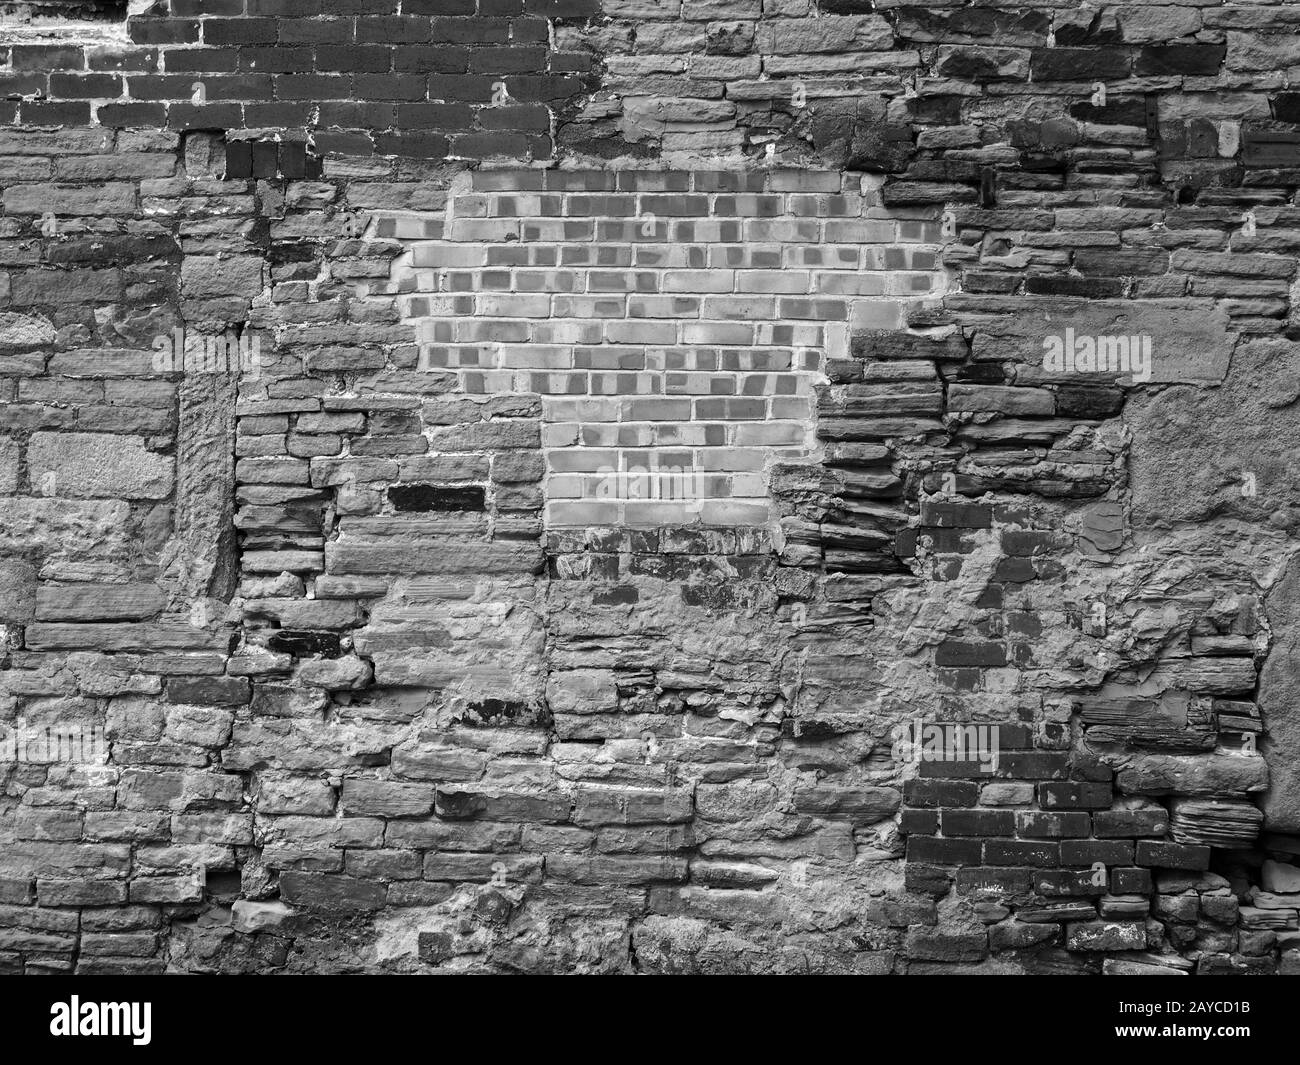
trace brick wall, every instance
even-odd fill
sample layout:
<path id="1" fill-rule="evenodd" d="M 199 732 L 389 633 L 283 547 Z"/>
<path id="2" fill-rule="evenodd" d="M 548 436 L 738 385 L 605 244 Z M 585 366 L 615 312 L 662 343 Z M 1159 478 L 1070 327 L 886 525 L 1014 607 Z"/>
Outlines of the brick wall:
<path id="1" fill-rule="evenodd" d="M 592 69 L 591 57 L 554 48 L 551 30 L 556 23 L 580 24 L 598 11 L 594 0 L 483 0 L 406 0 L 368 0 L 323 6 L 319 0 L 163 0 L 121 22 L 116 33 L 100 33 L 100 39 L 11 37 L 4 54 L 5 121 L 17 124 L 100 125 L 115 128 L 273 130 L 309 133 L 320 151 L 365 156 L 377 154 L 429 159 L 485 157 L 551 158 L 552 113 L 566 100 L 584 92 L 584 78 Z"/>
<path id="2" fill-rule="evenodd" d="M 878 182 L 831 173 L 797 171 L 747 175 L 724 172 L 497 172 L 475 174 L 471 190 L 449 199 L 445 219 L 395 218 L 391 234 L 410 241 L 384 290 L 400 292 L 399 311 L 416 329 L 419 369 L 447 372 L 448 392 L 472 395 L 539 395 L 548 526 L 764 525 L 769 519 L 768 466 L 812 453 L 813 391 L 828 358 L 847 358 L 850 329 L 900 327 L 907 307 L 942 289 L 932 224 L 897 218 L 879 204 Z"/>
<path id="3" fill-rule="evenodd" d="M 1300 930 L 1300 841 L 1291 704 L 1295 639 L 1294 301 L 1300 113 L 1286 85 L 1296 13 L 1286 4 L 932 6 L 727 2 L 408 6 L 223 3 L 134 15 L 124 29 L 55 37 L 5 30 L 8 129 L 0 134 L 0 720 L 13 736 L 52 728 L 103 745 L 84 758 L 0 756 L 0 968 L 12 972 L 335 971 L 1242 973 L 1295 971 Z M 916 723 L 996 731 L 997 761 L 917 756 L 901 737 Z M 1150 340 L 1149 374 L 1089 362 L 1119 339 Z M 640 463 L 687 472 L 665 500 L 620 474 Z M 1083 361 L 1045 361 L 1066 339 Z"/>

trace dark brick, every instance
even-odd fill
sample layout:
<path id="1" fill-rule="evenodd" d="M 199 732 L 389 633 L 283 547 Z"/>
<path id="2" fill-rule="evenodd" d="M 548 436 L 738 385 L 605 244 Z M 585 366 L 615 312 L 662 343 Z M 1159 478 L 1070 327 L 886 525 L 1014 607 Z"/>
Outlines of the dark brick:
<path id="1" fill-rule="evenodd" d="M 1106 877 L 1091 870 L 1046 870 L 1034 874 L 1034 889 L 1038 894 L 1047 898 L 1079 896 L 1099 896 L 1107 892 Z"/>
<path id="2" fill-rule="evenodd" d="M 84 51 L 81 47 L 61 45 L 14 44 L 10 50 L 10 62 L 14 71 L 35 71 L 46 72 L 58 70 L 67 71 L 76 71 L 84 68 Z"/>
<path id="3" fill-rule="evenodd" d="M 965 840 L 943 839 L 926 836 L 910 836 L 907 842 L 907 860 L 926 863 L 949 864 L 980 864 L 982 846 L 979 840 Z"/>
<path id="4" fill-rule="evenodd" d="M 24 100 L 21 104 L 21 122 L 34 125 L 59 125 L 84 126 L 89 124 L 91 115 L 91 106 L 89 102 L 69 102 L 51 103 Z"/>
<path id="5" fill-rule="evenodd" d="M 176 130 L 197 129 L 224 129 L 239 128 L 243 126 L 242 109 L 239 104 L 229 103 L 198 105 L 174 103 L 167 107 L 167 121 L 169 128 Z"/>
<path id="6" fill-rule="evenodd" d="M 315 67 L 318 72 L 359 72 L 382 73 L 389 71 L 392 63 L 392 53 L 390 49 L 377 46 L 358 46 L 350 45 L 327 45 L 317 47 L 315 51 Z"/>
<path id="7" fill-rule="evenodd" d="M 279 148 L 279 169 L 282 176 L 287 180 L 315 179 L 321 177 L 322 169 L 320 157 L 309 150 L 305 142 L 281 142 Z"/>
<path id="8" fill-rule="evenodd" d="M 1063 865 L 1070 866 L 1085 865 L 1090 866 L 1098 862 L 1108 865 L 1130 865 L 1133 860 L 1133 844 L 1128 841 L 1068 840 L 1061 842 L 1061 860 Z"/>
<path id="9" fill-rule="evenodd" d="M 1152 893 L 1152 878 L 1149 870 L 1137 868 L 1117 868 L 1111 870 L 1110 883 L 1111 893 L 1118 894 L 1145 895 Z"/>
<path id="10" fill-rule="evenodd" d="M 948 894 L 952 881 L 952 874 L 945 868 L 912 861 L 907 861 L 904 866 L 904 885 L 906 891 L 938 898 Z"/>
<path id="11" fill-rule="evenodd" d="M 470 129 L 473 119 L 473 113 L 469 106 L 433 103 L 397 104 L 396 111 L 396 124 L 401 129 L 428 129 L 454 131 Z"/>
<path id="12" fill-rule="evenodd" d="M 273 78 L 267 74 L 212 75 L 202 79 L 207 101 L 236 100 L 240 101 L 259 100 L 269 100 L 273 93 Z"/>
<path id="13" fill-rule="evenodd" d="M 965 867 L 957 871 L 956 883 L 959 892 L 996 892 L 1006 894 L 1026 893 L 1030 890 L 1032 870 L 1026 868 L 1004 867 Z"/>
<path id="14" fill-rule="evenodd" d="M 331 45 L 351 43 L 355 40 L 355 21 L 351 18 L 332 17 L 318 20 L 287 20 L 278 22 L 278 40 L 281 45 Z"/>
<path id="15" fill-rule="evenodd" d="M 1138 866 L 1190 870 L 1204 870 L 1208 868 L 1212 850 L 1208 846 L 1184 845 L 1168 842 L 1160 842 L 1141 840 L 1137 842 L 1136 862 Z"/>
<path id="16" fill-rule="evenodd" d="M 547 19 L 566 18 L 579 18 L 601 14 L 599 0 L 524 0 L 524 9 L 527 14 Z"/>
<path id="17" fill-rule="evenodd" d="M 904 945 L 905 954 L 911 958 L 947 962 L 978 961 L 987 954 L 987 934 L 983 932 L 949 932 L 915 925 L 908 931 Z"/>
<path id="18" fill-rule="evenodd" d="M 1120 279 L 1089 278 L 1062 276 L 1032 276 L 1025 279 L 1025 290 L 1029 295 L 1072 296 L 1088 299 L 1102 299 L 1122 296 L 1125 283 Z"/>
<path id="19" fill-rule="evenodd" d="M 1066 752 L 1044 751 L 1013 751 L 1000 752 L 997 777 L 1021 780 L 1057 780 L 1064 779 L 1069 775 L 1070 757 Z"/>
<path id="20" fill-rule="evenodd" d="M 353 76 L 354 93 L 342 93 L 344 98 L 353 96 L 363 100 L 421 101 L 427 97 L 427 80 L 423 75 L 399 74 L 373 74 L 362 73 Z"/>
<path id="21" fill-rule="evenodd" d="M 79 78 L 85 75 L 48 75 L 43 72 L 28 72 L 20 74 L 0 73 L 0 90 L 6 95 L 15 97 L 36 94 L 45 95 L 53 77 Z"/>
<path id="22" fill-rule="evenodd" d="M 417 72 L 421 75 L 444 75 L 465 74 L 468 68 L 469 50 L 462 47 L 446 45 L 413 45 L 396 47 L 393 51 L 394 70 L 398 72 Z M 485 102 L 492 98 L 492 84 L 499 79 L 489 76 L 476 75 L 488 88 L 482 98 Z M 431 98 L 442 98 L 450 102 L 472 99 L 458 94 L 436 93 L 430 91 Z M 427 84 L 432 88 L 433 80 Z"/>
<path id="23" fill-rule="evenodd" d="M 1036 811 L 1017 811 L 1018 834 L 1023 837 L 1036 838 L 1082 838 L 1089 836 L 1090 824 L 1089 814 L 1081 812 L 1052 813 Z"/>
<path id="24" fill-rule="evenodd" d="M 530 143 L 528 139 L 518 134 L 496 133 L 492 134 L 472 134 L 456 136 L 453 140 L 454 151 L 456 155 L 474 158 L 485 158 L 495 156 L 518 158 L 525 154 Z"/>
<path id="25" fill-rule="evenodd" d="M 564 100 L 583 92 L 582 79 L 566 74 L 517 74 L 510 79 L 510 98 L 526 103 Z M 555 70 L 555 57 L 551 56 L 551 69 Z"/>
<path id="26" fill-rule="evenodd" d="M 182 16 L 221 16 L 240 15 L 245 12 L 245 0 L 170 0 L 170 9 L 173 15 Z"/>
<path id="27" fill-rule="evenodd" d="M 71 74 L 51 73 L 49 80 L 49 90 L 52 97 L 66 99 L 87 99 L 116 98 L 122 94 L 122 78 L 118 75 L 105 73 L 93 74 Z"/>
<path id="28" fill-rule="evenodd" d="M 1051 782 L 1038 785 L 1038 801 L 1041 806 L 1048 809 L 1072 809 L 1076 810 L 1101 809 L 1109 807 L 1112 801 L 1112 790 L 1109 784 L 1078 782 Z"/>
<path id="29" fill-rule="evenodd" d="M 937 811 L 931 810 L 905 809 L 900 813 L 900 831 L 907 834 L 935 835 L 939 829 L 939 815 Z"/>
<path id="30" fill-rule="evenodd" d="M 1013 835 L 1015 828 L 1015 817 L 1013 812 L 1008 810 L 968 809 L 943 809 L 942 814 L 942 829 L 944 836 L 984 836 Z"/>
<path id="31" fill-rule="evenodd" d="M 278 158 L 278 144 L 273 141 L 253 141 L 252 146 L 252 176 L 256 179 L 272 180 L 277 176 Z"/>
<path id="32" fill-rule="evenodd" d="M 275 44 L 278 38 L 278 24 L 275 19 L 261 18 L 234 18 L 228 19 L 211 18 L 203 20 L 203 39 L 205 44 L 215 45 L 264 44 Z M 159 41 L 149 41 L 143 43 L 166 43 Z"/>
<path id="33" fill-rule="evenodd" d="M 244 113 L 245 125 L 249 128 L 291 128 L 305 127 L 311 121 L 312 107 L 305 103 L 248 103 L 244 105 Z"/>
<path id="34" fill-rule="evenodd" d="M 441 487 L 424 484 L 392 486 L 387 494 L 396 511 L 482 511 L 485 506 L 485 490 L 480 486 L 458 487 Z"/>
<path id="35" fill-rule="evenodd" d="M 289 73 L 301 73 L 313 70 L 314 55 L 312 48 L 279 46 L 266 48 L 254 47 L 240 48 L 241 70 L 266 74 Z"/>
<path id="36" fill-rule="evenodd" d="M 430 42 L 430 21 L 428 17 L 408 14 L 389 16 L 359 18 L 356 27 L 356 38 L 359 43 L 415 44 Z"/>
<path id="37" fill-rule="evenodd" d="M 324 74 L 299 74 L 279 73 L 274 76 L 275 94 L 278 99 L 317 101 L 327 99 L 345 99 L 350 97 L 353 91 L 351 81 L 348 76 Z"/>
<path id="38" fill-rule="evenodd" d="M 544 33 L 540 38 L 528 32 L 530 26 L 540 25 L 545 28 L 545 21 L 529 20 L 517 20 L 513 22 L 509 19 L 488 17 L 481 15 L 475 19 L 451 18 L 433 18 L 430 22 L 431 32 L 430 39 L 440 44 L 448 43 L 476 47 L 491 45 L 501 45 L 545 42 L 548 38 Z"/>
<path id="39" fill-rule="evenodd" d="M 229 179 L 248 179 L 252 177 L 252 144 L 248 141 L 232 141 L 227 143 L 225 153 L 225 176 Z"/>
<path id="40" fill-rule="evenodd" d="M 326 155 L 333 153 L 355 156 L 369 156 L 374 154 L 374 144 L 370 136 L 363 132 L 336 133 L 332 132 L 317 132 L 313 138 L 317 150 Z"/>
<path id="41" fill-rule="evenodd" d="M 92 71 L 149 71 L 156 70 L 158 62 L 158 49 L 149 47 L 134 47 L 126 45 L 112 46 L 105 45 L 97 48 L 87 55 L 87 66 Z"/>
<path id="42" fill-rule="evenodd" d="M 197 48 L 195 49 L 169 49 L 166 53 L 165 63 L 168 73 L 233 73 L 238 69 L 239 51 L 233 48 Z"/>
<path id="43" fill-rule="evenodd" d="M 431 74 L 428 80 L 428 93 L 430 100 L 451 102 L 486 103 L 492 99 L 494 78 L 484 75 L 470 75 L 438 74 Z"/>
<path id="44" fill-rule="evenodd" d="M 1001 840 L 988 840 L 984 845 L 984 864 L 994 866 L 1017 866 L 1056 867 L 1060 861 L 1059 844 L 1052 842 Z"/>
<path id="45" fill-rule="evenodd" d="M 127 92 L 130 97 L 137 100 L 191 100 L 195 78 L 191 75 L 132 75 L 127 77 Z"/>
<path id="46" fill-rule="evenodd" d="M 324 127 L 386 129 L 396 125 L 396 104 L 379 104 L 357 103 L 349 101 L 322 102 L 319 109 L 319 124 Z"/>
<path id="47" fill-rule="evenodd" d="M 483 108 L 478 113 L 479 125 L 486 130 L 547 131 L 550 125 L 550 112 L 545 106 L 534 104 Z"/>
<path id="48" fill-rule="evenodd" d="M 403 0 L 403 10 L 411 14 L 432 15 L 473 15 L 475 11 L 475 0 Z M 500 12 L 483 10 L 482 14 L 504 14 L 513 12 Z"/>
<path id="49" fill-rule="evenodd" d="M 1162 837 L 1167 833 L 1169 824 L 1169 815 L 1164 809 L 1156 810 L 1118 810 L 1098 811 L 1092 815 L 1094 835 L 1103 838 L 1132 837 L 1150 836 Z"/>
<path id="50" fill-rule="evenodd" d="M 137 103 L 133 104 L 103 104 L 96 108 L 96 120 L 103 126 L 117 128 L 130 128 L 161 127 L 165 125 L 167 120 L 166 107 L 160 103 Z"/>
<path id="51" fill-rule="evenodd" d="M 988 766 L 976 760 L 970 761 L 924 758 L 919 764 L 919 776 L 925 778 L 987 779 L 990 775 Z"/>
<path id="52" fill-rule="evenodd" d="M 1212 76 L 1220 72 L 1226 55 L 1227 46 L 1223 44 L 1168 44 L 1142 47 L 1138 55 L 1134 73 L 1139 76 L 1174 74 L 1188 76 Z"/>
<path id="53" fill-rule="evenodd" d="M 540 73 L 546 71 L 546 49 L 539 47 L 515 47 L 489 47 L 471 49 L 469 57 L 469 71 L 479 73 L 488 73 L 506 75 L 514 73 Z"/>
<path id="54" fill-rule="evenodd" d="M 914 779 L 904 782 L 904 801 L 906 805 L 915 807 L 972 806 L 978 801 L 979 789 L 977 784 L 960 781 Z"/>
<path id="55" fill-rule="evenodd" d="M 325 0 L 247 0 L 247 14 L 277 18 L 297 18 L 322 14 Z M 335 0 L 330 0 L 332 7 Z"/>
<path id="56" fill-rule="evenodd" d="M 375 152 L 384 155 L 401 155 L 419 158 L 445 158 L 450 150 L 448 138 L 438 134 L 413 133 L 397 134 L 383 133 L 375 137 Z"/>

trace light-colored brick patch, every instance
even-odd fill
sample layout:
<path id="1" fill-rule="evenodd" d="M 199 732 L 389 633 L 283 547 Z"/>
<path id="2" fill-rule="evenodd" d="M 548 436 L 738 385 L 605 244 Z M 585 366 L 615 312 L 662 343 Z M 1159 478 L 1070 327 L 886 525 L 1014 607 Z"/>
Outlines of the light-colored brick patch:
<path id="1" fill-rule="evenodd" d="M 384 213 L 371 219 L 371 233 L 404 244 L 387 284 L 371 285 L 371 293 L 397 294 L 402 317 L 415 327 L 419 370 L 454 376 L 456 391 L 469 395 L 533 394 L 542 398 L 547 526 L 763 525 L 771 518 L 767 466 L 813 454 L 815 392 L 827 360 L 846 357 L 852 330 L 904 329 L 907 304 L 942 295 L 946 275 L 937 266 L 938 223 L 901 217 L 881 206 L 878 178 L 832 172 L 598 172 L 486 171 L 472 174 L 439 214 Z"/>

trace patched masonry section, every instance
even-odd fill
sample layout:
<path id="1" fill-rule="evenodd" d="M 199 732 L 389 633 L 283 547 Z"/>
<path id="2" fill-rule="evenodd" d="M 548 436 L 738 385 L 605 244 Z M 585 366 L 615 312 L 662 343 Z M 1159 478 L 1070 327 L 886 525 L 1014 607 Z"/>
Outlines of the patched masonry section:
<path id="1" fill-rule="evenodd" d="M 448 379 L 450 391 L 481 397 L 540 396 L 547 526 L 762 525 L 772 519 L 767 472 L 772 463 L 808 457 L 815 450 L 814 393 L 828 358 L 845 358 L 850 331 L 903 329 L 908 305 L 943 293 L 946 275 L 937 265 L 938 223 L 883 208 L 877 178 L 831 172 L 683 172 L 489 171 L 474 173 L 438 216 L 384 213 L 369 220 L 370 234 L 404 244 L 388 285 L 371 285 L 371 294 L 398 294 L 401 315 L 415 327 L 420 369 Z"/>

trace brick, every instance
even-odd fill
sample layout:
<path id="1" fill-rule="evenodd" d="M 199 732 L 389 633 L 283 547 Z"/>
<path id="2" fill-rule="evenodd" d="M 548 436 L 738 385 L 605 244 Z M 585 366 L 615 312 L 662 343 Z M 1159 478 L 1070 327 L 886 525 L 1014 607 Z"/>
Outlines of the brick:
<path id="1" fill-rule="evenodd" d="M 1111 787 L 1107 784 L 1063 782 L 1052 782 L 1039 784 L 1039 804 L 1045 808 L 1072 810 L 1101 809 L 1109 807 L 1112 799 Z"/>
<path id="2" fill-rule="evenodd" d="M 1169 818 L 1168 812 L 1163 809 L 1145 810 L 1118 810 L 1098 811 L 1093 814 L 1094 833 L 1102 838 L 1152 836 L 1162 837 L 1168 832 Z"/>
<path id="3" fill-rule="evenodd" d="M 1116 894 L 1148 895 L 1152 890 L 1152 882 L 1149 870 L 1133 868 L 1118 868 L 1110 870 L 1110 890 Z"/>
<path id="4" fill-rule="evenodd" d="M 969 868 L 959 869 L 956 879 L 957 889 L 962 893 L 998 894 L 1002 895 L 1028 894 L 1031 884 L 1031 871 L 1023 868 L 999 867 Z"/>
<path id="5" fill-rule="evenodd" d="M 1066 840 L 1061 843 L 1061 863 L 1066 866 L 1083 865 L 1091 866 L 1099 862 L 1106 865 L 1127 865 L 1133 862 L 1133 846 L 1131 842 L 1121 841 Z"/>
<path id="6" fill-rule="evenodd" d="M 1014 866 L 1053 867 L 1060 863 L 1060 852 L 1058 843 L 1030 841 L 1000 840 L 989 840 L 984 844 L 983 851 L 984 864 L 992 866 Z"/>
<path id="7" fill-rule="evenodd" d="M 1089 836 L 1089 815 L 1083 812 L 1053 813 L 1034 811 L 1017 812 L 1017 831 L 1020 836 L 1028 838 L 1056 838 L 1060 839 Z"/>
<path id="8" fill-rule="evenodd" d="M 925 863 L 979 865 L 982 853 L 982 846 L 979 840 L 957 840 L 920 836 L 910 836 L 907 843 L 907 861 Z"/>
<path id="9" fill-rule="evenodd" d="M 948 837 L 1013 835 L 1015 830 L 1015 815 L 1010 811 L 988 810 L 964 810 L 946 809 L 942 811 L 943 834 Z"/>
<path id="10" fill-rule="evenodd" d="M 1176 869 L 1203 870 L 1209 868 L 1210 848 L 1206 846 L 1192 845 L 1183 845 L 1174 843 L 1138 840 L 1135 863 L 1140 866 Z"/>
<path id="11" fill-rule="evenodd" d="M 1037 894 L 1046 898 L 1085 896 L 1100 896 L 1106 893 L 1107 888 L 1104 875 L 1100 869 L 1094 871 L 1090 869 L 1074 870 L 1044 870 L 1034 873 L 1034 889 Z"/>
<path id="12" fill-rule="evenodd" d="M 955 807 L 974 806 L 979 795 L 979 786 L 973 783 L 961 781 L 911 779 L 904 783 L 904 800 L 907 805 L 919 807 Z"/>

